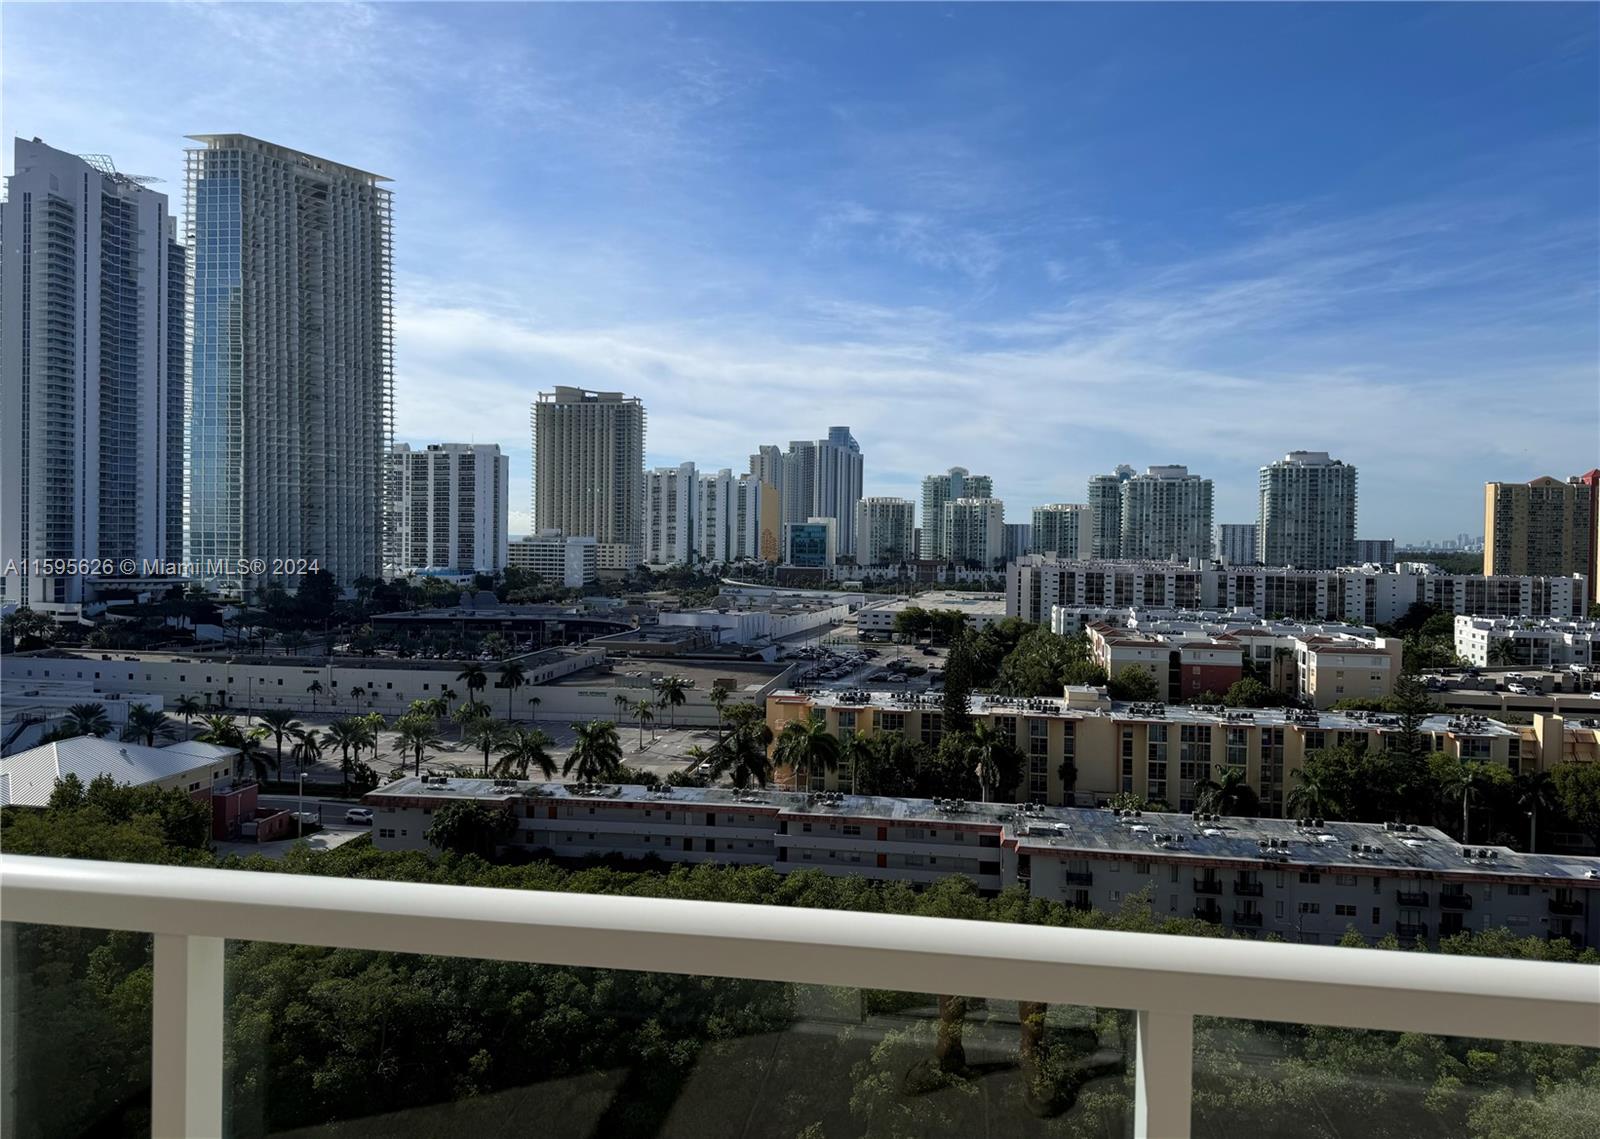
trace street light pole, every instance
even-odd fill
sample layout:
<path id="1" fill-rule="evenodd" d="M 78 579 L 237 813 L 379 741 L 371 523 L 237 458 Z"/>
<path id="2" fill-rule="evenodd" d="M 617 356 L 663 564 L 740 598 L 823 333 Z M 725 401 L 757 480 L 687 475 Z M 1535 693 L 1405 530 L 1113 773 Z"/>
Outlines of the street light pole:
<path id="1" fill-rule="evenodd" d="M 303 801 L 305 773 L 302 769 L 298 777 L 297 818 L 297 839 L 303 838 Z"/>

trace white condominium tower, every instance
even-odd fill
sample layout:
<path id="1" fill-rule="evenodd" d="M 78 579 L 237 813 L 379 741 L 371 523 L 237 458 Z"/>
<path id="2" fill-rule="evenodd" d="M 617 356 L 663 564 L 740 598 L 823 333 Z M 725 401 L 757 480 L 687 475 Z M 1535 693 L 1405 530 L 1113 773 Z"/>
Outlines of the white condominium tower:
<path id="1" fill-rule="evenodd" d="M 1270 566 L 1291 566 L 1301 569 L 1331 569 L 1353 564 L 1357 502 L 1357 473 L 1354 467 L 1330 458 L 1328 452 L 1294 451 L 1278 461 L 1260 468 L 1257 546 L 1260 563 Z"/>
<path id="2" fill-rule="evenodd" d="M 686 462 L 679 465 L 655 468 L 645 474 L 645 537 L 644 562 L 659 565 L 691 564 L 698 561 L 694 517 L 698 489 L 695 463 Z"/>
<path id="3" fill-rule="evenodd" d="M 1121 510 L 1120 558 L 1143 560 L 1175 560 L 1210 559 L 1212 552 L 1213 522 L 1213 481 L 1189 474 L 1185 465 L 1149 466 L 1144 474 L 1127 479 L 1122 485 Z"/>
<path id="4" fill-rule="evenodd" d="M 723 564 L 760 558 L 760 514 L 762 482 L 752 475 L 735 476 L 728 467 L 714 473 L 698 475 L 696 497 L 693 507 L 694 552 L 702 563 Z"/>
<path id="5" fill-rule="evenodd" d="M 508 564 L 509 460 L 496 444 L 431 444 L 417 451 L 405 444 L 396 444 L 391 452 L 392 550 L 386 559 L 393 572 L 402 574 L 424 569 L 485 573 L 500 571 Z"/>
<path id="6" fill-rule="evenodd" d="M 926 476 L 922 482 L 921 503 L 921 515 L 922 519 L 920 557 L 927 560 L 945 560 L 951 558 L 951 547 L 946 529 L 944 508 L 947 503 L 963 498 L 976 499 L 993 497 L 993 482 L 989 475 L 973 475 L 963 467 L 952 467 L 946 473 Z"/>
<path id="7" fill-rule="evenodd" d="M 1067 559 L 1086 559 L 1092 556 L 1092 530 L 1090 509 L 1086 504 L 1060 503 L 1037 507 L 1033 510 L 1029 553 L 1053 553 Z"/>
<path id="8" fill-rule="evenodd" d="M 1115 559 L 1121 556 L 1122 504 L 1122 485 L 1135 476 L 1135 468 L 1127 464 L 1119 464 L 1112 474 L 1092 476 L 1088 482 L 1087 500 L 1090 516 L 1090 556 L 1097 559 Z"/>
<path id="9" fill-rule="evenodd" d="M 948 547 L 947 561 L 959 566 L 967 566 L 988 570 L 1005 566 L 1005 530 L 1003 501 L 989 497 L 962 497 L 943 505 L 943 527 Z"/>
<path id="10" fill-rule="evenodd" d="M 203 146 L 187 151 L 187 211 L 191 245 L 187 552 L 192 559 L 310 558 L 345 585 L 362 575 L 378 576 L 386 546 L 386 484 L 393 428 L 391 193 L 378 175 L 239 134 L 191 135 Z M 249 587 L 265 583 L 258 576 L 227 574 L 218 577 Z"/>
<path id="11" fill-rule="evenodd" d="M 62 559 L 112 563 L 111 577 L 124 572 L 123 560 L 132 559 L 139 574 L 145 559 L 177 561 L 182 553 L 184 247 L 178 244 L 166 196 L 117 171 L 104 155 L 74 156 L 38 141 L 17 140 L 7 199 L 0 207 L 0 548 L 0 565 L 15 560 L 19 575 L 0 578 L 0 599 L 70 605 L 90 599 L 91 573 L 30 575 L 30 561 Z"/>
<path id="12" fill-rule="evenodd" d="M 625 545 L 635 557 L 644 557 L 644 464 L 646 413 L 640 400 L 617 392 L 596 392 L 560 385 L 551 392 L 541 392 L 532 408 L 533 494 L 533 530 L 558 530 L 568 537 L 592 536 L 602 545 Z"/>
<path id="13" fill-rule="evenodd" d="M 1217 557 L 1230 566 L 1247 566 L 1257 564 L 1257 524 L 1218 524 Z"/>
<path id="14" fill-rule="evenodd" d="M 856 505 L 862 497 L 863 475 L 863 457 L 859 446 L 847 426 L 830 426 L 827 439 L 790 441 L 788 452 L 783 455 L 780 480 L 776 484 L 781 492 L 784 524 L 823 517 L 835 519 L 836 552 L 840 555 L 854 555 L 856 546 L 855 521 Z M 763 447 L 758 455 L 752 457 L 752 471 L 759 474 L 766 469 L 769 448 Z"/>
<path id="15" fill-rule="evenodd" d="M 892 565 L 915 558 L 917 553 L 913 545 L 915 507 L 911 501 L 902 497 L 864 497 L 857 506 L 856 518 L 857 564 L 864 566 Z"/>

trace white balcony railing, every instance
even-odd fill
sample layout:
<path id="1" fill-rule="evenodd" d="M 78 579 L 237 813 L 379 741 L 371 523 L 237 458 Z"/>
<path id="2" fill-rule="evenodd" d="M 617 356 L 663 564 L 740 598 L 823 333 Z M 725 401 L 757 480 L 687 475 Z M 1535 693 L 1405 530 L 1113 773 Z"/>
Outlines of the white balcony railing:
<path id="1" fill-rule="evenodd" d="M 1194 1016 L 1201 1015 L 1600 1047 L 1600 969 L 1580 965 L 1027 926 L 877 914 L 124 864 L 16 856 L 0 861 L 0 903 L 7 921 L 146 932 L 154 934 L 152 1130 L 156 1136 L 220 1136 L 222 1120 L 224 940 L 230 938 L 335 947 L 1136 1009 L 1135 1136 L 1177 1139 L 1190 1135 Z"/>

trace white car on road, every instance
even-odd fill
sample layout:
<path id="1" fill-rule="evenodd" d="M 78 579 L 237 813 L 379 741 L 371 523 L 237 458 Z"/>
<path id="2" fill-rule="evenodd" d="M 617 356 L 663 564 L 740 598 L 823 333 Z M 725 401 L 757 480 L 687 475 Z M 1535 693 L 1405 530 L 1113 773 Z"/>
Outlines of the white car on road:
<path id="1" fill-rule="evenodd" d="M 374 817 L 373 810 L 366 808 L 350 808 L 345 811 L 345 822 L 360 825 L 371 825 Z"/>

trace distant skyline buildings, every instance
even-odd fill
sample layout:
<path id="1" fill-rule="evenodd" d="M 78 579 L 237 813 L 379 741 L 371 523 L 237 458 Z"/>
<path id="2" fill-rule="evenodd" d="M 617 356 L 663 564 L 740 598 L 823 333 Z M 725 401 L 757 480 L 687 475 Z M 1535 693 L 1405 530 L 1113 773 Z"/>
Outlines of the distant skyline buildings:
<path id="1" fill-rule="evenodd" d="M 400 442 L 391 450 L 389 481 L 391 504 L 390 550 L 386 554 L 385 565 L 398 574 L 429 569 L 441 571 L 491 573 L 504 569 L 508 563 L 509 460 L 496 444 L 431 444 L 419 449 Z"/>
<path id="2" fill-rule="evenodd" d="M 533 472 L 532 511 L 534 531 L 557 530 L 569 537 L 593 536 L 601 546 L 625 546 L 636 559 L 644 557 L 646 411 L 641 399 L 615 391 L 594 391 L 559 384 L 551 392 L 539 392 L 531 410 Z"/>
<path id="3" fill-rule="evenodd" d="M 1264 565 L 1289 566 L 1304 569 L 1329 569 L 1349 565 L 1354 561 L 1357 515 L 1358 477 L 1356 468 L 1321 451 L 1294 451 L 1260 469 L 1257 544 L 1257 561 Z"/>
<path id="4" fill-rule="evenodd" d="M 940 474 L 932 474 L 923 478 L 921 486 L 920 507 L 921 530 L 919 556 L 925 560 L 949 560 L 952 548 L 944 508 L 948 503 L 964 498 L 993 498 L 993 480 L 989 475 L 971 473 L 966 467 L 955 466 Z"/>

